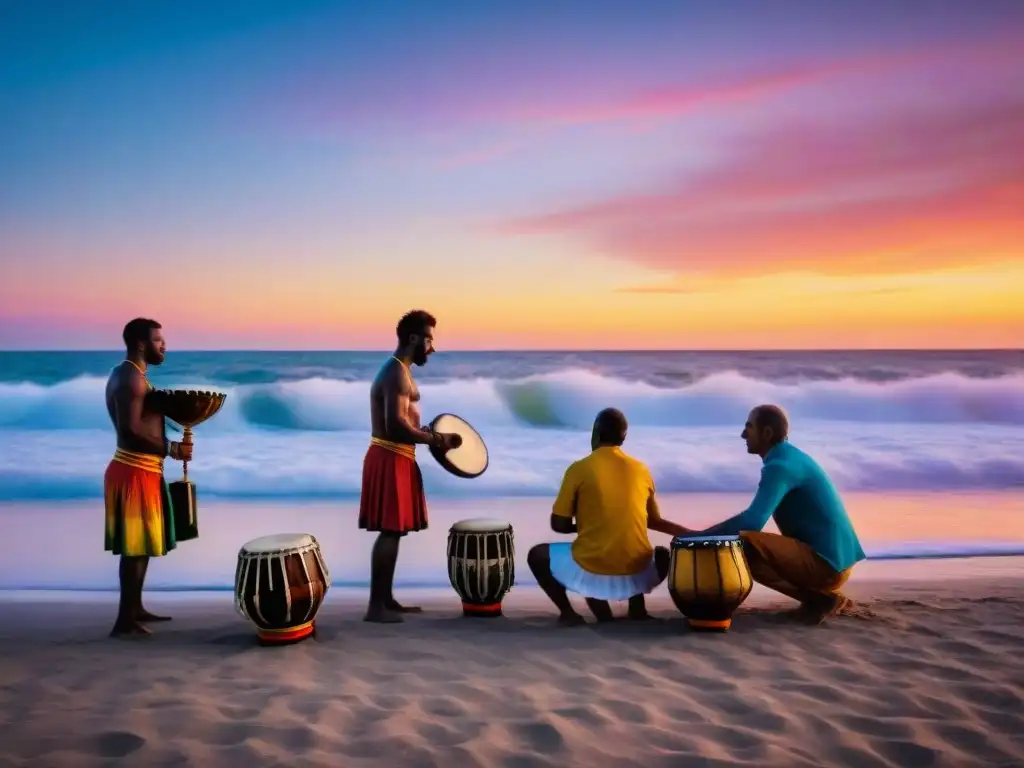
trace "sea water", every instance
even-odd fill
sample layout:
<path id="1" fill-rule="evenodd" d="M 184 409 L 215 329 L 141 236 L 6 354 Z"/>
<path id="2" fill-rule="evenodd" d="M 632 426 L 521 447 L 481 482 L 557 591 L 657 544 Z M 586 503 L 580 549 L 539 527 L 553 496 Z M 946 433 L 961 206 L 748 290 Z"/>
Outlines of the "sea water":
<path id="1" fill-rule="evenodd" d="M 433 521 L 431 532 L 405 539 L 400 579 L 432 582 L 444 578 L 443 558 L 436 557 L 449 524 L 460 517 L 505 515 L 516 525 L 518 549 L 553 535 L 546 529 L 550 503 L 568 463 L 588 453 L 592 418 L 601 407 L 619 407 L 631 422 L 625 450 L 649 464 L 661 494 L 672 498 L 684 525 L 741 510 L 755 490 L 761 462 L 747 453 L 739 435 L 750 407 L 767 402 L 782 404 L 791 417 L 791 440 L 819 460 L 848 499 L 854 521 L 875 557 L 1015 552 L 1024 546 L 1024 352 L 695 352 L 439 353 L 417 371 L 425 420 L 441 412 L 455 412 L 472 422 L 488 443 L 491 464 L 484 476 L 470 481 L 448 475 L 422 450 L 421 463 Z M 346 582 L 363 580 L 372 536 L 355 528 L 361 466 L 369 435 L 368 386 L 387 352 L 170 352 L 165 363 L 148 374 L 155 387 L 219 389 L 229 394 L 222 412 L 195 429 L 195 454 L 188 473 L 200 490 L 202 536 L 162 562 L 151 577 L 168 586 L 229 586 L 238 547 L 247 538 L 286 530 L 310 530 L 338 552 L 331 573 Z M 0 361 L 0 587 L 115 586 L 116 574 L 102 552 L 102 476 L 115 444 L 102 396 L 107 373 L 123 356 L 117 352 L 2 352 Z M 63 552 L 61 569 L 43 573 L 22 556 L 49 547 Z M 168 462 L 168 479 L 179 476 L 179 464 Z"/>

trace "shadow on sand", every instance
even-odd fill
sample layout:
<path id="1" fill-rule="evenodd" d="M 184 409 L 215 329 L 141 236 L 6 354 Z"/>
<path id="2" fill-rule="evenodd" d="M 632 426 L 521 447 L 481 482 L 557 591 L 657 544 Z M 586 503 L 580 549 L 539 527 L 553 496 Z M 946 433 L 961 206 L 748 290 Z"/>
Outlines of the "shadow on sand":
<path id="1" fill-rule="evenodd" d="M 361 612 L 329 605 L 318 616 L 315 637 L 276 648 L 260 646 L 254 628 L 243 620 L 214 611 L 204 611 L 202 616 L 190 615 L 154 627 L 152 636 L 127 639 L 112 639 L 107 636 L 108 628 L 95 621 L 80 621 L 66 626 L 54 625 L 41 632 L 24 632 L 0 637 L 0 648 L 13 650 L 17 647 L 29 652 L 48 646 L 78 646 L 117 645 L 128 647 L 188 648 L 190 652 L 230 656 L 258 648 L 270 653 L 286 648 L 302 648 L 343 643 L 349 647 L 372 644 L 378 639 L 404 639 L 422 649 L 452 638 L 486 643 L 489 636 L 501 635 L 504 646 L 540 649 L 564 645 L 567 633 L 591 633 L 611 641 L 618 640 L 665 642 L 711 637 L 728 643 L 728 636 L 756 634 L 778 626 L 814 629 L 823 627 L 808 625 L 790 610 L 763 608 L 745 608 L 738 611 L 729 632 L 705 632 L 691 629 L 682 615 L 655 615 L 644 622 L 618 618 L 611 622 L 599 623 L 589 616 L 587 624 L 574 627 L 560 626 L 553 612 L 516 612 L 511 615 L 488 618 L 466 617 L 450 610 L 438 609 L 406 617 L 405 623 L 385 625 L 362 622 Z M 869 608 L 862 606 L 856 615 L 832 618 L 822 626 L 826 629 L 838 622 L 847 626 L 851 618 L 889 621 L 896 618 L 893 610 L 875 610 L 877 604 Z"/>

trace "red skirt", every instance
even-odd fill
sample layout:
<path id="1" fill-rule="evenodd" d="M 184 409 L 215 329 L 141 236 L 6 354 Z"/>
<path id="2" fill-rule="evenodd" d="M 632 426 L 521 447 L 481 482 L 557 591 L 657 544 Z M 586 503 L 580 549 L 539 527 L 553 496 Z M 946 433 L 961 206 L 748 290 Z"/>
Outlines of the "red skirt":
<path id="1" fill-rule="evenodd" d="M 371 444 L 364 458 L 360 502 L 359 527 L 368 531 L 381 532 L 405 533 L 423 530 L 428 526 L 426 501 L 421 472 L 415 459 L 377 444 Z"/>

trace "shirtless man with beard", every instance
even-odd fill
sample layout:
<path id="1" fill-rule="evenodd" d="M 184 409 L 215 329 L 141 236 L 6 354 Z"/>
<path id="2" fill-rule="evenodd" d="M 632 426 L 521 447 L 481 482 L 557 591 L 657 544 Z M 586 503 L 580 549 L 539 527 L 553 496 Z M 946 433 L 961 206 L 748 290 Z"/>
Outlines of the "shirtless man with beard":
<path id="1" fill-rule="evenodd" d="M 119 557 L 120 602 L 118 615 L 111 633 L 113 637 L 150 635 L 144 623 L 170 620 L 149 612 L 142 606 L 142 591 L 151 557 L 162 557 L 176 547 L 172 504 L 163 472 L 164 458 L 191 461 L 193 447 L 166 440 L 164 415 L 147 408 L 146 397 L 152 387 L 147 378 L 147 367 L 163 364 L 166 350 L 160 323 L 150 319 L 136 318 L 124 327 L 125 360 L 112 370 L 106 386 L 106 406 L 117 435 L 117 447 L 104 475 L 105 523 L 105 550 Z"/>
<path id="2" fill-rule="evenodd" d="M 403 316 L 396 327 L 398 343 L 394 353 L 382 366 L 371 387 L 371 443 L 364 459 L 360 503 L 359 528 L 379 533 L 372 551 L 370 597 L 365 620 L 380 623 L 403 622 L 402 614 L 421 612 L 420 607 L 400 605 L 393 596 L 393 582 L 401 538 L 407 534 L 427 528 L 427 508 L 421 472 L 416 460 L 416 444 L 423 444 L 447 450 L 455 449 L 462 443 L 459 435 L 436 433 L 420 426 L 419 391 L 412 375 L 411 365 L 424 366 L 432 353 L 436 319 L 426 311 L 414 310 Z"/>

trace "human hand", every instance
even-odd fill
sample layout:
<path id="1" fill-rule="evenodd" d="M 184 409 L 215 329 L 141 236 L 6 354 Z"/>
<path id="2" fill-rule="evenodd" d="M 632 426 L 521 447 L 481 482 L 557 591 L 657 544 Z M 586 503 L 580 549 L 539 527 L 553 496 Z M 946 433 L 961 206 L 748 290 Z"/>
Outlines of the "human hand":
<path id="1" fill-rule="evenodd" d="M 462 439 L 461 435 L 453 433 L 442 434 L 442 446 L 446 451 L 456 449 L 462 445 Z"/>
<path id="2" fill-rule="evenodd" d="M 181 461 L 188 462 L 192 460 L 193 446 L 191 443 L 186 443 L 172 442 L 170 448 L 170 458 Z"/>

